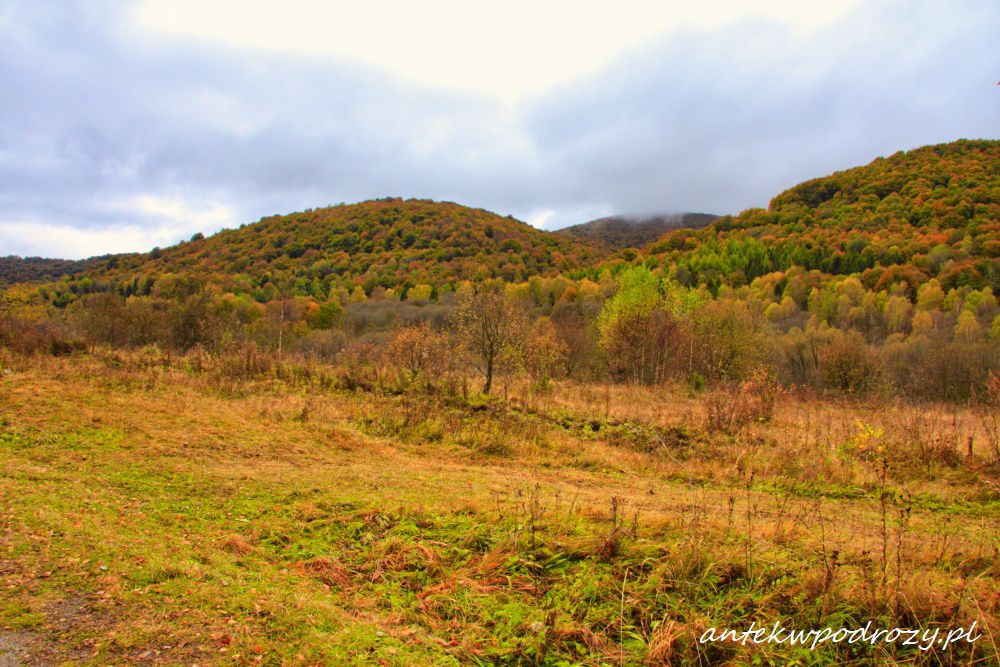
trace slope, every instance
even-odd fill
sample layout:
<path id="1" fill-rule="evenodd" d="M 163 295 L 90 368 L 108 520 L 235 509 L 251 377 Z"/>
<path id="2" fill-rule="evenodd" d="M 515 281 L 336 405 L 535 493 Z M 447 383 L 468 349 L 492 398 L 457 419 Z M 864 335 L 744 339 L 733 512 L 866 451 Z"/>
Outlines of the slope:
<path id="1" fill-rule="evenodd" d="M 774 197 L 768 209 L 750 209 L 737 216 L 724 216 L 702 231 L 682 230 L 669 232 L 648 250 L 662 264 L 671 265 L 681 283 L 739 286 L 768 273 L 796 266 L 833 275 L 861 274 L 865 286 L 881 290 L 899 282 L 911 289 L 933 277 L 945 288 L 966 286 L 1000 288 L 1000 140 L 962 140 L 946 144 L 928 146 L 878 159 L 866 165 L 802 183 Z"/>
<path id="2" fill-rule="evenodd" d="M 55 280 L 63 276 L 69 276 L 82 272 L 107 260 L 110 256 L 78 260 L 53 259 L 37 257 L 0 256 L 0 287 L 18 283 L 37 282 L 43 282 Z"/>
<path id="3" fill-rule="evenodd" d="M 619 215 L 602 218 L 556 230 L 557 234 L 578 240 L 595 241 L 614 249 L 639 248 L 657 240 L 669 231 L 681 228 L 704 228 L 719 216 L 702 213 L 671 213 L 669 214 L 635 215 Z"/>
<path id="4" fill-rule="evenodd" d="M 115 258 L 86 275 L 97 281 L 117 283 L 173 273 L 229 287 L 247 288 L 281 280 L 293 284 L 294 292 L 305 294 L 327 293 L 332 289 L 362 287 L 367 293 L 378 287 L 406 287 L 423 283 L 433 285 L 490 278 L 518 281 L 536 275 L 547 275 L 593 263 L 605 254 L 599 247 L 536 229 L 512 218 L 447 202 L 390 198 L 269 217 L 254 223 L 152 252 Z"/>

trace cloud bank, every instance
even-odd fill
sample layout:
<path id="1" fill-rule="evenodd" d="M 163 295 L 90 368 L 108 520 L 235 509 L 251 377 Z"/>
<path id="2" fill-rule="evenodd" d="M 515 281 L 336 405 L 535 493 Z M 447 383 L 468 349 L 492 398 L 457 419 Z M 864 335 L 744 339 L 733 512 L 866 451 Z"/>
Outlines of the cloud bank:
<path id="1" fill-rule="evenodd" d="M 576 36 L 539 43 L 548 33 L 532 25 L 530 48 L 520 48 L 516 21 L 503 23 L 506 41 L 464 13 L 457 24 L 423 32 L 417 16 L 403 20 L 383 6 L 383 31 L 342 6 L 331 39 L 361 20 L 371 40 L 405 39 L 399 61 L 423 39 L 436 40 L 433 52 L 409 70 L 391 60 L 365 59 L 361 40 L 346 50 L 255 44 L 253 33 L 213 37 L 212 29 L 184 18 L 171 24 L 119 2 L 0 2 L 0 254 L 76 257 L 149 248 L 282 212 L 384 196 L 423 197 L 459 201 L 555 228 L 618 212 L 688 210 L 725 213 L 767 204 L 769 197 L 797 182 L 907 148 L 965 137 L 996 138 L 1000 116 L 1000 53 L 993 42 L 1000 31 L 1000 7 L 989 1 L 848 3 L 819 20 L 733 10 L 721 21 L 686 20 L 632 33 L 609 24 L 610 48 L 584 67 L 546 65 L 538 77 L 514 77 L 532 62 L 512 54 L 510 72 L 494 52 L 501 47 L 540 59 L 553 49 L 580 49 L 601 38 L 594 19 L 574 33 L 572 12 L 535 19 Z M 489 32 L 481 44 L 494 55 L 477 59 L 475 30 Z M 440 45 L 450 31 L 474 31 L 446 49 Z M 464 58 L 470 63 L 455 75 L 441 63 Z M 319 45 L 323 30 L 303 35 Z"/>

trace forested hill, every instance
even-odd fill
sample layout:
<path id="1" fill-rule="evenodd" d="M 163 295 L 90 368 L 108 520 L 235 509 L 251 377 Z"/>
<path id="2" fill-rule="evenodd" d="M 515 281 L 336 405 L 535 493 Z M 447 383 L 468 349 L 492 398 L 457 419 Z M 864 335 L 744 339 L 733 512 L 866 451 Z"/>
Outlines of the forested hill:
<path id="1" fill-rule="evenodd" d="M 774 197 L 768 209 L 750 209 L 736 216 L 723 216 L 702 229 L 675 229 L 638 251 L 619 252 L 605 239 L 541 231 L 515 219 L 446 201 L 384 199 L 280 215 L 148 253 L 95 258 L 82 264 L 10 259 L 0 261 L 0 281 L 59 280 L 44 292 L 57 305 L 69 303 L 81 294 L 112 289 L 122 295 L 145 294 L 164 277 L 186 280 L 189 286 L 208 283 L 266 301 L 281 292 L 325 300 L 334 294 L 391 289 L 400 297 L 417 284 L 439 289 L 460 281 L 499 278 L 511 283 L 554 274 L 598 280 L 607 268 L 613 272 L 629 262 L 643 262 L 688 286 L 707 285 L 714 293 L 723 285 L 739 287 L 765 275 L 792 269 L 813 273 L 816 285 L 827 276 L 858 275 L 866 288 L 877 292 L 903 289 L 912 300 L 918 287 L 934 277 L 944 289 L 963 286 L 1000 292 L 1000 141 L 965 140 L 898 153 L 863 166 L 804 182 Z"/>
<path id="2" fill-rule="evenodd" d="M 42 282 L 55 280 L 63 276 L 70 276 L 100 265 L 108 260 L 110 256 L 106 256 L 80 260 L 52 259 L 37 257 L 26 257 L 10 256 L 0 257 L 0 287 L 17 283 Z"/>
<path id="3" fill-rule="evenodd" d="M 750 209 L 737 216 L 724 216 L 703 231 L 679 230 L 668 233 L 648 249 L 659 263 L 672 265 L 677 279 L 684 284 L 742 285 L 761 275 L 797 266 L 834 275 L 859 273 L 869 288 L 883 289 L 900 282 L 914 286 L 934 277 L 946 288 L 963 286 L 1000 288 L 1000 140 L 964 140 L 897 153 L 866 165 L 804 182 L 774 197 L 768 209 Z"/>
<path id="4" fill-rule="evenodd" d="M 507 281 L 520 281 L 536 275 L 548 275 L 597 262 L 605 253 L 596 246 L 542 231 L 515 219 L 453 203 L 392 198 L 342 205 L 265 218 L 258 222 L 203 238 L 199 235 L 189 241 L 165 249 L 118 258 L 87 274 L 92 280 L 115 283 L 172 274 L 189 276 L 248 292 L 268 282 L 292 283 L 295 292 L 319 297 L 339 288 L 361 288 L 370 293 L 376 287 L 403 289 L 416 284 L 442 285 L 456 281 L 501 278 Z"/>
<path id="5" fill-rule="evenodd" d="M 593 220 L 589 222 L 560 229 L 555 233 L 572 238 L 599 242 L 612 249 L 639 248 L 659 239 L 663 234 L 671 230 L 682 228 L 704 228 L 719 216 L 702 213 L 673 213 L 671 214 L 639 215 L 618 215 Z"/>

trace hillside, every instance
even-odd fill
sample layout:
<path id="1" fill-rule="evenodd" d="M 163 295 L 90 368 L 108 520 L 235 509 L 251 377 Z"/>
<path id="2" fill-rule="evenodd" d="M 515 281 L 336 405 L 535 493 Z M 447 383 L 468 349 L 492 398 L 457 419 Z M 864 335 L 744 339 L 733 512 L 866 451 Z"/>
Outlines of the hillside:
<path id="1" fill-rule="evenodd" d="M 669 231 L 681 228 L 699 229 L 705 227 L 719 216 L 701 213 L 673 213 L 650 215 L 619 215 L 602 218 L 557 230 L 556 233 L 570 238 L 598 242 L 612 249 L 639 248 L 657 240 Z"/>
<path id="2" fill-rule="evenodd" d="M 635 219 L 620 215 L 547 233 L 514 219 L 448 202 L 385 199 L 269 217 L 250 224 L 148 253 L 99 258 L 82 263 L 10 258 L 0 261 L 0 276 L 16 282 L 64 279 L 51 295 L 59 306 L 86 292 L 116 287 L 121 294 L 145 293 L 161 275 L 174 274 L 213 283 L 227 291 L 251 294 L 261 302 L 275 298 L 275 290 L 323 299 L 361 289 L 369 295 L 381 288 L 404 292 L 418 283 L 438 288 L 461 281 L 499 278 L 512 283 L 554 274 L 597 280 L 604 268 L 622 265 L 622 256 L 605 263 L 620 248 L 641 246 L 651 267 L 659 266 L 685 286 L 742 286 L 759 277 L 797 267 L 828 276 L 860 275 L 864 287 L 879 292 L 898 286 L 912 299 L 920 285 L 935 277 L 943 288 L 964 287 L 1000 291 L 1000 141 L 964 140 L 897 153 L 862 166 L 804 182 L 774 197 L 767 209 L 750 209 L 738 215 L 715 218 L 703 213 Z M 679 226 L 652 243 L 646 241 L 664 227 Z"/>
<path id="3" fill-rule="evenodd" d="M 100 264 L 110 256 L 83 260 L 71 260 L 30 257 L 6 256 L 0 258 L 0 287 L 18 283 L 53 281 L 63 276 L 73 275 Z"/>
<path id="4" fill-rule="evenodd" d="M 610 251 L 456 204 L 387 200 L 282 216 L 142 255 L 122 255 L 52 283 L 10 287 L 0 306 L 0 664 L 395 665 L 468 664 L 605 665 L 816 664 L 998 664 L 1000 584 L 1000 303 L 988 288 L 940 286 L 997 275 L 996 142 L 966 142 L 899 155 L 790 189 L 761 210 L 670 233 L 654 247 Z M 834 628 L 913 628 L 943 639 L 924 648 L 899 641 L 745 644 L 715 634 L 767 623 L 811 634 Z M 448 285 L 441 281 L 490 276 L 527 281 L 502 285 Z M 862 285 L 863 280 L 901 271 L 878 291 Z M 907 295 L 907 278 L 924 282 Z"/>
<path id="5" fill-rule="evenodd" d="M 945 289 L 964 286 L 1000 288 L 1000 141 L 964 140 L 897 153 L 866 165 L 802 183 L 774 197 L 767 210 L 751 208 L 737 216 L 724 216 L 702 231 L 681 230 L 669 232 L 649 249 L 663 264 L 672 264 L 679 280 L 684 284 L 740 285 L 765 274 L 797 266 L 834 275 L 860 273 L 867 287 L 882 289 L 900 281 L 912 288 L 935 276 Z"/>
<path id="6" fill-rule="evenodd" d="M 359 284 L 367 293 L 376 287 L 405 287 L 423 283 L 441 285 L 455 281 L 501 278 L 510 282 L 563 271 L 595 262 L 603 252 L 595 246 L 542 231 L 514 219 L 452 203 L 421 200 L 383 199 L 268 217 L 251 224 L 148 253 L 117 258 L 87 275 L 95 280 L 116 281 L 174 273 L 198 277 L 227 286 L 260 286 L 278 274 L 295 281 L 295 291 L 316 296 L 337 287 L 351 289 Z"/>

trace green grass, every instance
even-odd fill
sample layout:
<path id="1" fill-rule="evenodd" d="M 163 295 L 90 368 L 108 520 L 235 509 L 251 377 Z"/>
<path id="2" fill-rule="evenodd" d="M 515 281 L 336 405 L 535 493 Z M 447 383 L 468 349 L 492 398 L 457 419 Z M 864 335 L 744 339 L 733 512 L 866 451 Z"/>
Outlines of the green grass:
<path id="1" fill-rule="evenodd" d="M 95 360 L 79 360 L 54 368 L 37 367 L 4 378 L 5 424 L 0 430 L 0 627 L 30 632 L 35 648 L 96 665 L 157 660 L 165 664 L 606 664 L 744 662 L 759 664 L 832 664 L 944 659 L 895 648 L 888 654 L 855 646 L 809 650 L 780 646 L 699 645 L 696 638 L 709 626 L 739 628 L 782 620 L 790 627 L 855 626 L 874 618 L 881 625 L 949 626 L 971 621 L 996 628 L 996 503 L 964 500 L 976 487 L 962 489 L 938 504 L 917 495 L 905 527 L 895 502 L 889 507 L 889 585 L 865 583 L 881 577 L 879 505 L 869 492 L 830 483 L 789 487 L 781 478 L 756 480 L 752 485 L 672 482 L 678 463 L 658 455 L 528 415 L 438 403 L 430 397 L 381 396 L 340 391 L 304 394 L 292 386 L 275 385 L 234 398 L 219 397 L 201 375 L 172 375 L 154 385 L 95 377 Z M 986 637 L 958 658 L 988 660 L 997 652 Z M 81 611 L 61 622 L 59 603 L 79 599 Z M 894 546 L 898 537 L 907 546 L 897 577 Z M 831 581 L 823 583 L 834 550 L 841 553 Z M 698 441 L 710 438 L 685 425 Z"/>

